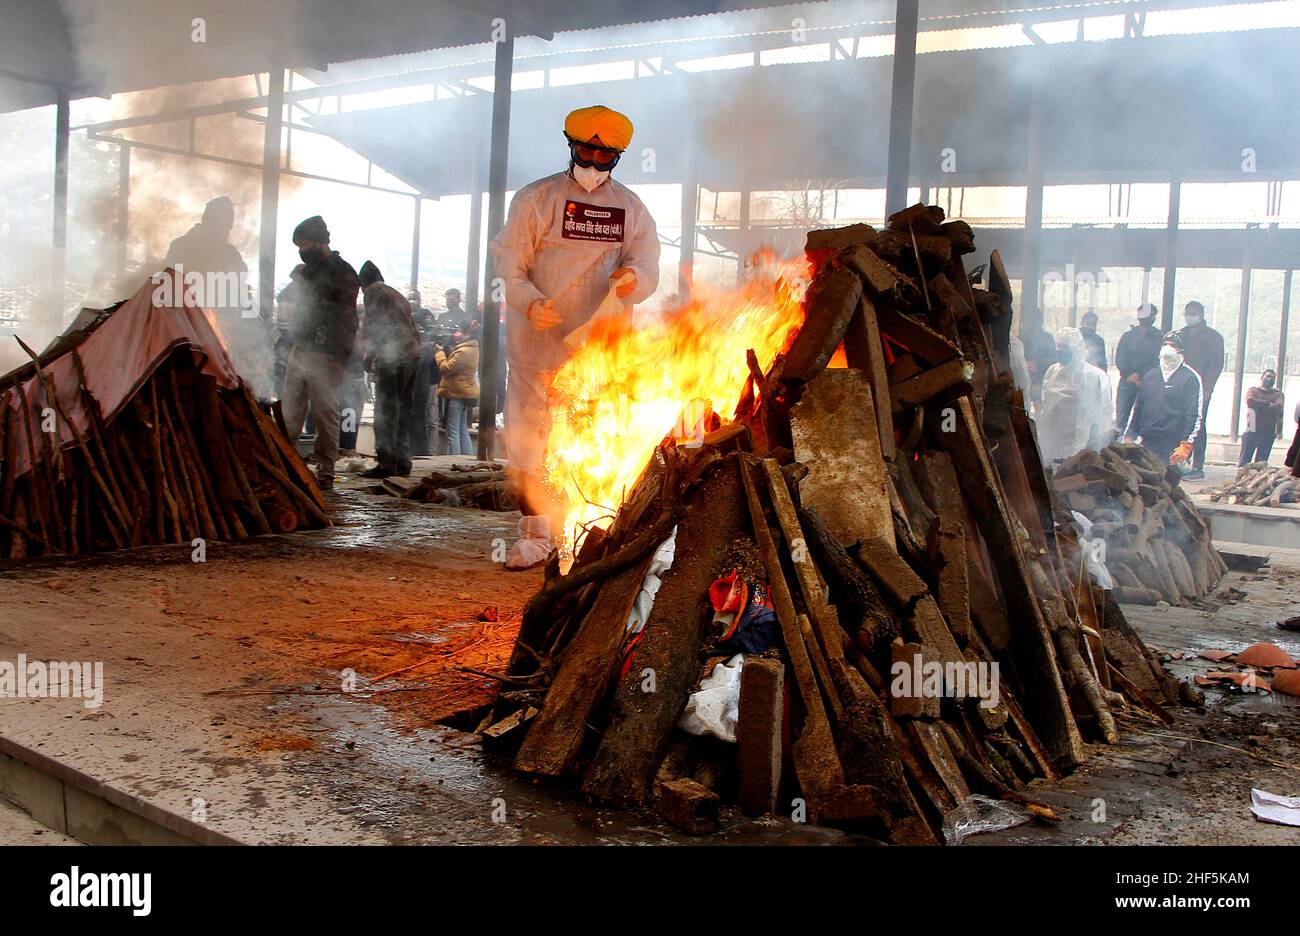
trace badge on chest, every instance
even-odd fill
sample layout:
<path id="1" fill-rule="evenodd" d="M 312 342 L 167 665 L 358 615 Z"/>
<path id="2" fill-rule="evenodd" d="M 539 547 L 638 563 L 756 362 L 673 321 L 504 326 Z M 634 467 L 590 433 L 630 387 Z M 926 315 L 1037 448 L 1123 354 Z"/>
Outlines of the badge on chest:
<path id="1" fill-rule="evenodd" d="M 591 205 L 570 199 L 565 202 L 562 235 L 564 239 L 619 243 L 624 242 L 625 216 L 625 209 L 616 207 Z"/>

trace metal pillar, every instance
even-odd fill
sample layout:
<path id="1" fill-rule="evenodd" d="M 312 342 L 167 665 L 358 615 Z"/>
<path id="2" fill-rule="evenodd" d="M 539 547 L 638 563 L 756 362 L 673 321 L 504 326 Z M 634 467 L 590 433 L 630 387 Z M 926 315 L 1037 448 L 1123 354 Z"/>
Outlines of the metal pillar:
<path id="1" fill-rule="evenodd" d="M 1238 441 L 1244 378 L 1244 367 L 1246 355 L 1246 345 L 1248 330 L 1248 317 L 1251 274 L 1249 251 L 1247 246 L 1242 272 L 1235 354 L 1235 367 L 1231 422 L 1231 438 L 1233 442 Z"/>
<path id="2" fill-rule="evenodd" d="M 1170 181 L 1169 204 L 1166 237 L 1166 242 L 1161 311 L 1161 330 L 1168 333 L 1173 327 L 1174 305 L 1174 296 L 1177 260 L 1177 237 L 1180 220 L 1180 205 L 1181 183 L 1177 178 Z"/>
<path id="3" fill-rule="evenodd" d="M 1287 366 L 1287 349 L 1289 320 L 1293 275 L 1293 271 L 1289 269 L 1284 272 L 1284 278 L 1279 330 L 1279 344 L 1277 366 L 1277 388 L 1282 389 Z M 1286 426 L 1286 420 L 1283 419 L 1281 425 Z"/>
<path id="4" fill-rule="evenodd" d="M 678 296 L 683 300 L 690 295 L 692 286 L 692 273 L 697 229 L 698 207 L 698 181 L 696 173 L 696 157 L 692 134 L 688 134 L 683 155 L 684 163 L 681 190 L 681 230 L 678 273 Z"/>
<path id="5" fill-rule="evenodd" d="M 1022 263 L 1022 282 L 1020 299 L 1022 329 L 1025 322 L 1042 324 L 1038 293 L 1039 289 L 1043 184 L 1042 133 L 1043 113 L 1038 93 L 1031 90 L 1027 153 L 1027 190 Z"/>
<path id="6" fill-rule="evenodd" d="M 264 137 L 259 245 L 259 313 L 264 318 L 270 318 L 274 307 L 279 181 L 281 165 L 281 144 L 284 98 L 284 69 L 277 67 L 270 70 L 268 78 L 268 103 Z"/>
<path id="7" fill-rule="evenodd" d="M 891 92 L 885 215 L 889 216 L 908 207 L 907 202 L 915 86 L 917 32 L 919 20 L 919 0 L 896 0 L 895 39 Z"/>
<path id="8" fill-rule="evenodd" d="M 488 237 L 490 241 L 504 226 L 513 61 L 514 33 L 507 27 L 507 32 L 497 44 L 495 55 L 489 180 Z M 496 400 L 496 376 L 500 367 L 499 354 L 500 317 L 503 290 L 494 284 L 495 272 L 489 250 L 486 266 L 480 381 L 480 415 L 477 454 L 481 461 L 494 461 Z"/>
<path id="9" fill-rule="evenodd" d="M 748 182 L 745 182 L 740 193 L 738 231 L 741 236 L 738 239 L 736 281 L 737 285 L 743 284 L 745 280 L 745 266 L 747 258 L 747 250 L 745 246 L 745 236 L 750 228 L 750 205 L 752 194 Z"/>
<path id="10" fill-rule="evenodd" d="M 116 228 L 117 239 L 116 252 L 116 268 L 120 271 L 125 270 L 128 260 L 129 214 L 130 176 L 131 146 L 124 144 L 119 147 L 118 180 L 118 194 Z"/>
<path id="11" fill-rule="evenodd" d="M 466 292 L 464 299 L 464 307 L 469 315 L 476 315 L 479 298 L 483 207 L 482 202 L 483 187 L 482 176 L 483 161 L 476 152 L 471 163 L 469 221 L 469 233 L 467 259 Z"/>
<path id="12" fill-rule="evenodd" d="M 410 271 L 410 290 L 418 290 L 420 254 L 422 195 L 418 194 L 414 198 L 411 258 Z"/>
<path id="13" fill-rule="evenodd" d="M 54 331 L 61 334 L 65 299 L 65 283 L 68 203 L 68 164 L 70 137 L 70 102 L 66 91 L 60 87 L 57 94 L 56 117 L 55 170 L 53 194 L 53 251 L 51 273 L 51 292 L 52 296 L 51 313 L 55 318 Z"/>

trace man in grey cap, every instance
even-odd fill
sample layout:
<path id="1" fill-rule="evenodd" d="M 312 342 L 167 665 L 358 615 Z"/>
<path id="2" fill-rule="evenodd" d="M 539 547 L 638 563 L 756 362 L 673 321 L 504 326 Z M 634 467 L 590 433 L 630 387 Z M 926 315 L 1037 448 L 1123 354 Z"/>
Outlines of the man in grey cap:
<path id="1" fill-rule="evenodd" d="M 291 441 L 296 444 L 310 405 L 316 429 L 314 456 L 317 466 L 317 479 L 323 490 L 332 490 L 339 445 L 338 390 L 355 343 L 358 329 L 357 301 L 360 285 L 356 270 L 329 247 L 330 234 L 321 216 L 314 216 L 300 223 L 292 235 L 303 263 L 290 273 L 297 287 L 297 305 L 289 327 L 292 349 L 286 362 L 282 410 Z"/>

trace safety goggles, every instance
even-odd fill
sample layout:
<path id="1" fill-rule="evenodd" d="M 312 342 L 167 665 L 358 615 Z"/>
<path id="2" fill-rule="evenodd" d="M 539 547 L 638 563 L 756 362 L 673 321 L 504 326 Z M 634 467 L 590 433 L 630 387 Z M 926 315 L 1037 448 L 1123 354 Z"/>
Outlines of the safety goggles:
<path id="1" fill-rule="evenodd" d="M 594 166 L 597 170 L 604 171 L 611 170 L 618 162 L 622 154 L 619 150 L 607 147 L 597 146 L 568 138 L 572 160 L 578 166 L 584 168 L 590 168 Z"/>

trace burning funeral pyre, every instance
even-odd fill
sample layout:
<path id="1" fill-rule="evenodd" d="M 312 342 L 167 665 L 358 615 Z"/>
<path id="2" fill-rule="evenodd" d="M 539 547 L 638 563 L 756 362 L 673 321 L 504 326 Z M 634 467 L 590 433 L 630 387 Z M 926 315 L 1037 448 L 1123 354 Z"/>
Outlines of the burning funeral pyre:
<path id="1" fill-rule="evenodd" d="M 747 815 L 792 814 L 910 844 L 942 841 L 943 818 L 975 793 L 1025 803 L 1025 785 L 1035 777 L 1056 778 L 1081 763 L 1084 740 L 1117 741 L 1116 711 L 1132 706 L 1166 719 L 1162 705 L 1178 698 L 1109 595 L 1091 582 L 1073 526 L 1057 528 L 1052 497 L 1024 405 L 1009 376 L 1010 290 L 996 253 L 989 290 L 972 288 L 961 258 L 975 249 L 971 229 L 919 204 L 892 217 L 886 231 L 861 225 L 809 234 L 807 295 L 792 304 L 786 275 L 771 283 L 767 296 L 744 296 L 769 346 L 735 345 L 735 337 L 703 339 L 692 314 L 685 335 L 668 335 L 673 373 L 726 373 L 736 384 L 705 392 L 693 385 L 675 398 L 676 412 L 701 399 L 736 407 L 729 423 L 710 413 L 699 419 L 703 437 L 683 445 L 668 413 L 642 440 L 628 489 L 605 483 L 620 506 L 608 526 L 586 524 L 567 575 L 553 559 L 541 588 L 528 604 L 496 705 L 482 726 L 485 739 L 525 775 L 573 784 L 593 798 L 630 807 L 654 804 L 662 816 L 689 832 L 713 830 L 721 802 L 737 802 Z M 580 446 L 568 424 L 559 482 L 590 475 L 590 463 L 634 454 L 605 440 L 607 428 L 593 417 Z M 640 338 L 612 334 L 586 360 L 635 361 Z M 683 358 L 714 347 L 745 361 Z M 593 410 L 571 400 L 566 420 Z M 652 394 L 658 371 L 636 378 Z M 598 500 L 584 489 L 581 512 Z"/>
<path id="2" fill-rule="evenodd" d="M 104 312 L 87 312 L 40 357 L 27 348 L 33 362 L 0 379 L 0 555 L 10 558 L 59 554 L 74 555 L 146 544 L 191 543 L 197 538 L 216 541 L 329 525 L 322 496 L 310 471 L 271 416 L 262 410 L 236 374 L 221 341 L 204 312 L 191 304 L 161 304 L 151 282 L 132 298 Z"/>

